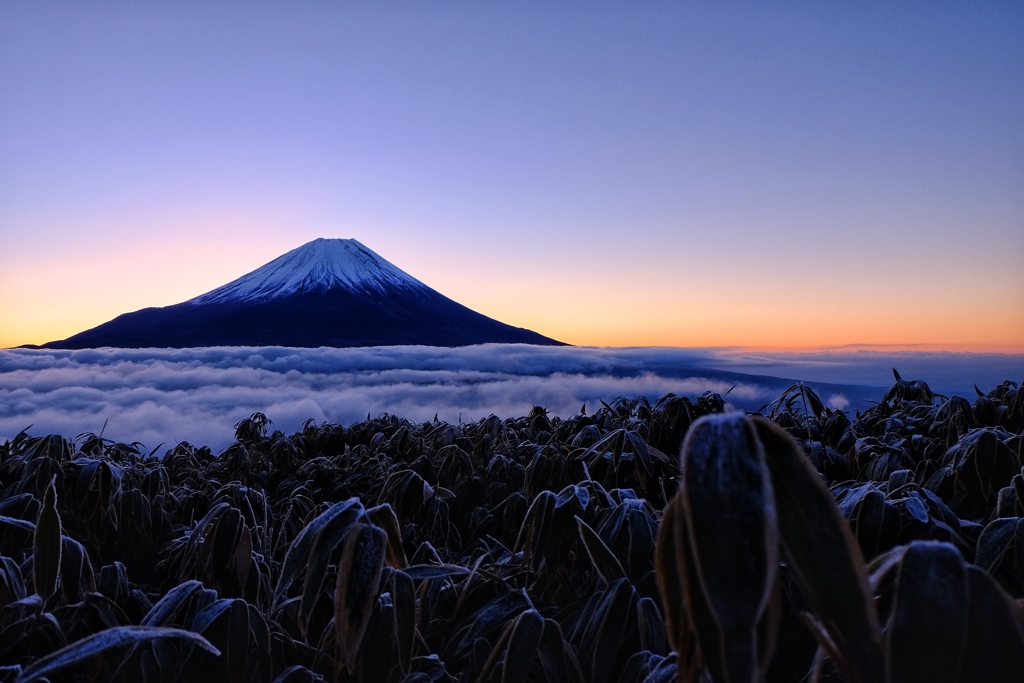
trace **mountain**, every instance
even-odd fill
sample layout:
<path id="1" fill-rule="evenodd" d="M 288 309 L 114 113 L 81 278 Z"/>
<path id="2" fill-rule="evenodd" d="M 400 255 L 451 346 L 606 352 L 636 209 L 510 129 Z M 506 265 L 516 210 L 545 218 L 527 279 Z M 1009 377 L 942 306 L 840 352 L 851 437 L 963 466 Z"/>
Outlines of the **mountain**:
<path id="1" fill-rule="evenodd" d="M 149 347 L 255 346 L 338 347 L 394 345 L 462 346 L 489 342 L 558 345 L 562 343 L 526 329 L 514 327 L 482 315 L 446 297 L 412 277 L 354 239 L 317 239 L 293 250 L 230 283 L 182 303 L 160 308 L 147 308 L 127 314 L 63 340 L 46 343 L 43 348 L 72 349 L 104 347 L 138 348 Z"/>

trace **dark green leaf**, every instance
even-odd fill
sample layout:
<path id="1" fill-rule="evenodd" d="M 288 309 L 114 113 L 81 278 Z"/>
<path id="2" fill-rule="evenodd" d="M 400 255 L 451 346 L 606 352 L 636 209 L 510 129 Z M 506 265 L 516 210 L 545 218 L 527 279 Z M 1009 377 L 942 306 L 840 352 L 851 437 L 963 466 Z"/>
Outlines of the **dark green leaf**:
<path id="1" fill-rule="evenodd" d="M 834 642 L 844 661 L 839 662 L 850 679 L 866 683 L 884 680 L 881 633 L 861 553 L 837 507 L 835 500 L 809 462 L 787 433 L 766 420 L 752 418 L 766 453 L 766 459 L 773 482 L 780 534 L 792 572 L 814 613 Z"/>

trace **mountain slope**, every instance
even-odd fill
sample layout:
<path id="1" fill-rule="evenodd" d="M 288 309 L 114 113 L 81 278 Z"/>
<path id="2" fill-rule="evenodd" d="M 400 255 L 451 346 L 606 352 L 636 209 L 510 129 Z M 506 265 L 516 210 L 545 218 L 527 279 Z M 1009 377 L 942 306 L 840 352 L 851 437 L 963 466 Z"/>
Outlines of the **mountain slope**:
<path id="1" fill-rule="evenodd" d="M 187 302 L 195 305 L 247 301 L 258 301 L 298 294 L 342 288 L 357 292 L 386 293 L 389 289 L 430 290 L 427 286 L 393 265 L 354 239 L 325 239 L 321 238 L 295 249 L 230 283 Z"/>
<path id="2" fill-rule="evenodd" d="M 144 347 L 257 346 L 342 347 L 388 345 L 460 346 L 491 342 L 557 345 L 562 343 L 523 328 L 516 328 L 476 312 L 440 294 L 354 240 L 318 239 L 291 251 L 232 282 L 180 304 L 131 312 L 64 340 L 47 343 L 45 348 Z"/>

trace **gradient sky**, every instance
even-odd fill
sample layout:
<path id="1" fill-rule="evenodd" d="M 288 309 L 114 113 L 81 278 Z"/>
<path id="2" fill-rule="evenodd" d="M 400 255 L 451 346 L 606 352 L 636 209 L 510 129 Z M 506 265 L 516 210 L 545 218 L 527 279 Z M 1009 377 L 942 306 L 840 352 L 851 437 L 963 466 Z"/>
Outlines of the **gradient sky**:
<path id="1" fill-rule="evenodd" d="M 62 338 L 139 307 L 178 303 L 224 283 L 315 237 L 353 237 L 435 289 L 481 312 L 574 344 L 705 346 L 935 345 L 948 348 L 1024 351 L 1024 4 L 1016 3 L 807 3 L 702 5 L 677 3 L 490 3 L 184 2 L 142 7 L 138 3 L 2 2 L 0 15 L 0 347 Z"/>

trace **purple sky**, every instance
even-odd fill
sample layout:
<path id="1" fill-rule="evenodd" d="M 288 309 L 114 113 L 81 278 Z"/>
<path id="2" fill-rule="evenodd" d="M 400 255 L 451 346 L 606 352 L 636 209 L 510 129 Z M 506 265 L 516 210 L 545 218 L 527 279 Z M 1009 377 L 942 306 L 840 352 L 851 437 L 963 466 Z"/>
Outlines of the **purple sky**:
<path id="1" fill-rule="evenodd" d="M 216 287 L 315 237 L 354 237 L 427 284 L 485 314 L 580 345 L 731 345 L 918 344 L 1024 350 L 1024 6 L 1019 3 L 860 3 L 850 6 L 787 2 L 769 8 L 755 3 L 697 4 L 393 3 L 178 3 L 161 7 L 133 3 L 7 2 L 0 12 L 0 347 L 62 338 L 132 309 L 175 303 Z"/>

